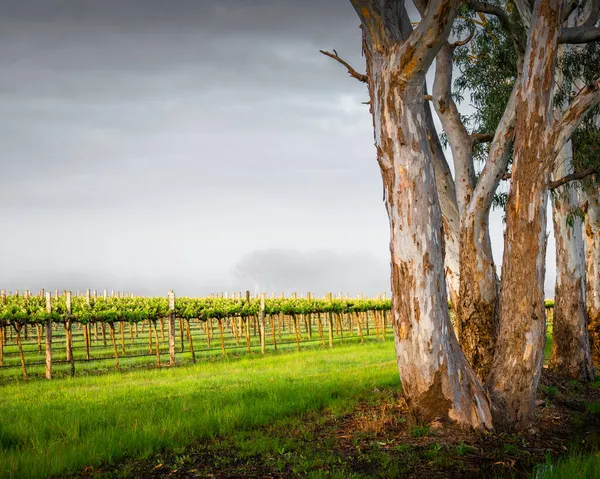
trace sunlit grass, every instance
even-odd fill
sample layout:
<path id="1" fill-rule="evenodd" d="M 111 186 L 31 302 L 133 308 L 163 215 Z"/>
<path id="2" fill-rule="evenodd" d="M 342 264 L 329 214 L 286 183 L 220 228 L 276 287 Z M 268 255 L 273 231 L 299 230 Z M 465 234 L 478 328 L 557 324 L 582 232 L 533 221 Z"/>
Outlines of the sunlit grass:
<path id="1" fill-rule="evenodd" d="M 21 382 L 1 387 L 0 416 L 0 477 L 39 477 L 80 470 L 87 465 L 96 465 L 104 461 L 113 461 L 123 456 L 144 457 L 163 447 L 182 447 L 196 439 L 229 434 L 267 424 L 275 420 L 325 408 L 345 408 L 366 397 L 375 388 L 398 387 L 399 383 L 392 342 L 383 343 L 351 344 L 340 345 L 332 350 L 317 349 L 300 353 L 277 354 L 264 357 L 245 357 L 170 369 L 134 371 L 125 374 L 113 373 L 102 376 L 84 377 L 48 382 Z"/>

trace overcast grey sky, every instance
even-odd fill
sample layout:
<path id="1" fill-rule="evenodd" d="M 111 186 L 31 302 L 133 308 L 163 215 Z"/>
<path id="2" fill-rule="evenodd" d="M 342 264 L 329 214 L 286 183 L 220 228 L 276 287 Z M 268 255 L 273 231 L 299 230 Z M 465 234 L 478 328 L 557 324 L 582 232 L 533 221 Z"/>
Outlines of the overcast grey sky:
<path id="1" fill-rule="evenodd" d="M 0 286 L 7 289 L 104 288 L 160 295 L 172 288 L 180 294 L 204 294 L 216 291 L 248 289 L 363 292 L 369 294 L 389 289 L 388 227 L 368 108 L 364 86 L 349 78 L 343 68 L 319 54 L 318 49 L 335 49 L 359 69 L 363 69 L 358 21 L 348 0 L 0 0 L 0 160 L 1 174 L 0 197 Z M 502 218 L 493 214 L 492 233 L 496 258 L 500 264 L 502 243 Z M 554 281 L 554 261 L 548 262 L 548 286 Z"/>

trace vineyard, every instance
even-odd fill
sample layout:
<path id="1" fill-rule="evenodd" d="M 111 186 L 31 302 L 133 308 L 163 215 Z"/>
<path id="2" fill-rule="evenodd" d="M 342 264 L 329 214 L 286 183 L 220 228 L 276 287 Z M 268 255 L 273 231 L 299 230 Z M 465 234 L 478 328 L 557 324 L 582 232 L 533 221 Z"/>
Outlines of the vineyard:
<path id="1" fill-rule="evenodd" d="M 335 343 L 350 339 L 356 341 L 383 340 L 392 332 L 389 318 L 390 300 L 380 296 L 376 298 L 346 298 L 329 294 L 322 298 L 317 298 L 308 293 L 306 297 L 272 297 L 235 294 L 231 297 L 215 296 L 203 298 L 176 297 L 172 292 L 166 297 L 139 297 L 121 294 L 103 295 L 88 291 L 84 294 L 74 295 L 67 291 L 63 293 L 7 294 L 3 291 L 0 300 L 0 381 L 16 377 L 16 372 L 24 378 L 64 376 L 97 369 L 100 362 L 112 364 L 117 369 L 154 364 L 157 368 L 221 355 L 273 351 L 295 348 L 300 351 L 302 344 L 332 348 Z"/>

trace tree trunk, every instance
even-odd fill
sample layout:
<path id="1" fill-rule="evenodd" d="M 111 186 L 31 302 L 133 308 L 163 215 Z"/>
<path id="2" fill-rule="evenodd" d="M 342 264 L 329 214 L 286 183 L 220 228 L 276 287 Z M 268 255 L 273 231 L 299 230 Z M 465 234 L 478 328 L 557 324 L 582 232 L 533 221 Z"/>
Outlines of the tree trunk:
<path id="1" fill-rule="evenodd" d="M 457 202 L 460 218 L 460 254 L 459 295 L 454 322 L 461 347 L 471 365 L 481 379 L 485 379 L 490 369 L 494 354 L 497 329 L 496 313 L 498 294 L 498 287 L 488 228 L 488 206 L 482 203 L 471 209 L 476 182 L 473 155 L 473 143 L 451 94 L 454 46 L 446 43 L 440 50 L 436 59 L 436 67 L 433 94 L 433 101 L 450 145 L 454 164 Z"/>
<path id="2" fill-rule="evenodd" d="M 586 268 L 587 284 L 586 299 L 587 311 L 589 318 L 589 328 L 593 354 L 596 360 L 596 365 L 600 365 L 600 188 L 596 186 L 587 192 L 588 208 L 585 228 L 586 256 Z"/>
<path id="3" fill-rule="evenodd" d="M 459 237 L 460 221 L 454 180 L 436 131 L 429 103 L 425 103 L 425 111 L 427 126 L 427 130 L 435 175 L 436 184 L 442 215 L 444 239 L 444 262 L 446 282 L 453 311 L 456 312 L 459 301 L 459 290 L 460 286 L 459 275 Z"/>
<path id="4" fill-rule="evenodd" d="M 488 211 L 465 212 L 461 222 L 460 277 L 460 299 L 457 317 L 455 322 L 459 341 L 464 353 L 477 374 L 482 380 L 486 379 L 491 369 L 495 352 L 498 329 L 498 281 L 492 253 L 488 222 Z"/>
<path id="5" fill-rule="evenodd" d="M 461 351 L 450 322 L 444 274 L 442 220 L 430 150 L 428 142 L 423 99 L 424 74 L 416 75 L 408 82 L 399 81 L 398 69 L 404 60 L 393 48 L 388 54 L 382 54 L 373 60 L 378 67 L 372 70 L 370 90 L 372 101 L 377 152 L 384 185 L 384 197 L 390 224 L 391 238 L 390 242 L 392 273 L 391 278 L 393 298 L 393 321 L 399 370 L 404 392 L 413 410 L 424 420 L 450 420 L 478 428 L 492 428 L 488 398 Z"/>
<path id="6" fill-rule="evenodd" d="M 556 372 L 577 380 L 590 381 L 594 379 L 594 371 L 591 357 L 588 332 L 588 320 L 585 296 L 585 260 L 581 218 L 575 214 L 571 225 L 567 221 L 570 211 L 578 205 L 577 191 L 572 187 L 564 186 L 557 190 L 553 202 L 554 231 L 556 246 L 556 265 L 557 269 L 554 312 L 553 319 L 552 350 L 550 365 Z M 557 157 L 554 175 L 556 179 L 573 173 L 571 141 L 569 142 Z"/>
<path id="7" fill-rule="evenodd" d="M 551 0 L 536 0 L 524 61 L 523 76 L 517 102 L 517 119 L 511 187 L 508 202 L 499 314 L 499 330 L 496 353 L 488 382 L 494 405 L 495 426 L 504 426 L 510 429 L 524 430 L 530 428 L 534 420 L 535 398 L 544 357 L 545 333 L 544 283 L 545 267 L 547 193 L 552 156 L 554 151 L 551 108 L 559 30 L 562 17 L 562 3 Z"/>

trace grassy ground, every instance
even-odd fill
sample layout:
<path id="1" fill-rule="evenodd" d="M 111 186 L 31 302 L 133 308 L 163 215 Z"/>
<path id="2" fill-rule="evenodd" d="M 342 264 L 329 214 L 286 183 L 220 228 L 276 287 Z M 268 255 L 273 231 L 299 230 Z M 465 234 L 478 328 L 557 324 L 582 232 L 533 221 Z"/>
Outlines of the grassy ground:
<path id="1" fill-rule="evenodd" d="M 71 472 L 126 456 L 143 458 L 164 447 L 176 448 L 186 446 L 195 440 L 238 433 L 281 419 L 327 408 L 337 410 L 352 408 L 356 401 L 368 397 L 374 389 L 397 389 L 399 385 L 392 342 L 381 343 L 353 344 L 346 343 L 331 350 L 314 349 L 300 353 L 274 354 L 264 357 L 246 357 L 171 369 L 135 371 L 49 382 L 39 381 L 5 385 L 0 389 L 4 400 L 0 402 L 0 477 L 40 477 Z"/>
<path id="2" fill-rule="evenodd" d="M 600 456 L 594 454 L 600 445 L 600 418 L 590 406 L 587 411 L 579 411 L 581 398 L 600 397 L 600 391 L 578 384 L 565 382 L 545 371 L 544 384 L 537 413 L 539 433 L 532 437 L 516 435 L 474 433 L 450 426 L 414 423 L 411 418 L 397 388 L 375 389 L 350 409 L 329 409 L 292 416 L 249 430 L 240 430 L 214 438 L 195 441 L 190 447 L 164 449 L 145 459 L 127 459 L 84 471 L 79 475 L 96 479 L 173 477 L 178 478 L 210 477 L 279 478 L 295 477 L 384 478 L 522 477 L 529 478 L 599 478 Z M 567 459 L 556 460 L 568 453 Z"/>
<path id="3" fill-rule="evenodd" d="M 220 357 L 220 343 L 195 365 L 188 364 L 171 369 L 135 369 L 134 362 L 127 371 L 116 372 L 109 366 L 98 374 L 98 363 L 80 363 L 77 377 L 50 382 L 9 379 L 0 389 L 0 477 L 38 477 L 70 475 L 100 477 L 238 477 L 478 477 L 522 475 L 539 478 L 600 477 L 600 456 L 591 454 L 600 444 L 597 435 L 589 434 L 590 427 L 600 426 L 600 390 L 573 383 L 545 379 L 541 387 L 538 423 L 541 431 L 534 440 L 516 436 L 472 435 L 450 428 L 438 429 L 433 425 L 412 423 L 399 395 L 399 384 L 390 334 L 386 343 L 371 337 L 361 346 L 357 337 L 346 337 L 345 343 L 323 351 L 319 342 L 303 344 L 301 353 L 293 352 L 294 343 L 276 353 Z M 148 365 L 148 358 L 141 358 L 140 365 Z M 566 459 L 556 460 L 565 453 L 571 453 Z M 585 403 L 592 396 L 597 403 Z"/>
<path id="4" fill-rule="evenodd" d="M 181 321 L 175 321 L 176 359 L 178 364 L 192 363 L 191 344 L 194 348 L 196 358 L 200 361 L 218 361 L 223 354 L 235 357 L 246 354 L 248 350 L 246 339 L 240 328 L 235 329 L 229 319 L 224 326 L 222 340 L 217 321 L 204 322 L 195 320 L 190 322 L 190 337 Z M 328 324 L 323 314 L 323 337 L 319 336 L 317 316 L 301 317 L 298 322 L 299 334 L 297 339 L 291 317 L 267 316 L 266 333 L 266 351 L 274 351 L 276 342 L 277 351 L 289 351 L 297 348 L 296 338 L 300 343 L 301 349 L 319 346 L 323 340 L 328 345 Z M 73 346 L 76 375 L 87 375 L 104 374 L 115 370 L 116 363 L 110 329 L 105 325 L 104 335 L 101 324 L 91 324 L 89 361 L 86 357 L 86 350 L 83 332 L 78 324 L 73 327 Z M 121 325 L 117 323 L 115 327 L 115 340 L 120 371 L 152 367 L 156 364 L 156 337 L 150 334 L 149 324 L 134 325 L 127 323 Z M 45 342 L 41 329 L 29 324 L 26 335 L 23 329 L 23 351 L 28 377 L 32 379 L 45 378 Z M 3 347 L 0 364 L 0 384 L 21 380 L 23 376 L 16 337 L 12 328 L 7 328 L 7 344 Z M 70 376 L 70 366 L 66 361 L 66 342 L 65 331 L 62 325 L 54 324 L 52 345 L 53 377 L 60 378 Z M 341 323 L 336 322 L 333 333 L 334 342 L 339 343 L 346 339 L 359 337 L 358 323 L 346 315 Z M 169 359 L 168 340 L 168 325 L 163 321 L 157 323 L 157 330 L 161 364 L 168 364 Z M 367 338 L 380 337 L 375 325 L 375 319 L 372 314 L 367 314 L 367 321 L 362 321 L 362 333 Z M 255 321 L 250 321 L 249 333 L 250 353 L 260 352 L 260 342 Z M 393 332 L 388 318 L 386 332 L 391 336 Z M 308 319 L 313 327 L 308 328 Z M 275 327 L 275 339 L 272 335 Z M 338 327 L 344 325 L 343 331 Z"/>

